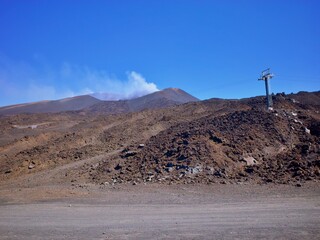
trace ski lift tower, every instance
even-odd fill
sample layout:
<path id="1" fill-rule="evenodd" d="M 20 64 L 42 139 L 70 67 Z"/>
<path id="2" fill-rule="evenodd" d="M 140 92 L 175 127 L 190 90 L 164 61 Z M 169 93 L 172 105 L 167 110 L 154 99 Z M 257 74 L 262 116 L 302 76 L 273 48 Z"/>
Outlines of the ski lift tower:
<path id="1" fill-rule="evenodd" d="M 263 71 L 262 70 L 261 77 L 257 80 L 261 80 L 265 81 L 266 94 L 267 110 L 273 110 L 273 108 L 272 97 L 270 95 L 269 90 L 270 92 L 269 85 L 269 79 L 270 79 L 274 76 L 271 72 L 270 74 L 270 68 L 267 69 Z"/>

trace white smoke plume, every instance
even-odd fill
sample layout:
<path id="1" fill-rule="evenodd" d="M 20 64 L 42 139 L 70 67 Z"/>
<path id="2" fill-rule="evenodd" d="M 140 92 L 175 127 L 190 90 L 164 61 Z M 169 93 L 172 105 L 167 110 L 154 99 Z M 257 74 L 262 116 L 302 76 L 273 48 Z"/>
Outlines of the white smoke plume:
<path id="1" fill-rule="evenodd" d="M 96 97 L 102 100 L 119 100 L 130 99 L 140 97 L 160 90 L 157 87 L 154 83 L 148 83 L 142 75 L 134 71 L 127 73 L 127 77 L 128 77 L 127 81 L 121 81 L 114 79 L 106 79 L 103 88 L 98 91 L 92 94 L 92 96 Z"/>
<path id="2" fill-rule="evenodd" d="M 120 80 L 116 77 L 102 70 L 94 70 L 84 66 L 73 65 L 69 63 L 63 63 L 60 68 L 48 67 L 48 64 L 42 67 L 38 64 L 22 63 L 6 58 L 0 56 L 0 82 L 1 86 L 0 91 L 0 106 L 2 106 L 19 103 L 30 102 L 45 100 L 54 100 L 63 98 L 89 94 L 103 100 L 119 100 L 130 99 L 138 97 L 158 91 L 156 84 L 148 82 L 142 75 L 134 71 L 128 72 L 125 80 Z"/>

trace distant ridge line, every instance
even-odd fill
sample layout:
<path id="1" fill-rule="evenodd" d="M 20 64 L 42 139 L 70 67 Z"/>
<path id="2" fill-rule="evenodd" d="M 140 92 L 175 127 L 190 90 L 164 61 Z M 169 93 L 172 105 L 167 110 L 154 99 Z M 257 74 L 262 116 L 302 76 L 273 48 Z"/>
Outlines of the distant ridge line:
<path id="1" fill-rule="evenodd" d="M 176 88 L 169 88 L 159 91 L 140 97 L 129 100 L 122 100 L 112 101 L 100 100 L 90 95 L 85 95 L 66 98 L 58 100 L 47 100 L 30 103 L 25 103 L 7 106 L 0 108 L 0 115 L 13 115 L 23 113 L 54 113 L 68 111 L 78 111 L 82 110 L 86 112 L 104 113 L 111 114 L 138 111 L 143 109 L 168 107 L 188 102 L 199 101 L 199 99 L 180 89 Z"/>

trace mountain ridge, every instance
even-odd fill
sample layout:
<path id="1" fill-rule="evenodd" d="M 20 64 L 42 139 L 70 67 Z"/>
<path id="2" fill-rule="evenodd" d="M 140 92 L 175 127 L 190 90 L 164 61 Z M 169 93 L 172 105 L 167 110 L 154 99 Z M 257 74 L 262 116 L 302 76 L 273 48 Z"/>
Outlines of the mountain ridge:
<path id="1" fill-rule="evenodd" d="M 122 100 L 108 101 L 100 100 L 90 95 L 84 95 L 67 98 L 56 100 L 47 100 L 30 103 L 25 103 L 1 107 L 0 108 L 0 115 L 11 115 L 23 113 L 52 113 L 68 111 L 84 111 L 90 113 L 100 113 L 113 114 L 138 111 L 145 109 L 150 109 L 168 107 L 189 102 L 198 101 L 199 99 L 180 89 L 176 88 L 168 88 L 163 90 L 159 91 L 140 97 L 128 100 Z"/>
<path id="2" fill-rule="evenodd" d="M 17 104 L 15 105 L 5 106 L 0 108 L 0 115 L 13 115 L 23 113 L 51 113 L 67 111 L 73 111 L 80 110 L 88 106 L 90 106 L 100 101 L 97 99 L 88 95 L 81 95 L 83 96 L 78 96 L 67 98 L 56 100 L 45 100 L 37 102 Z"/>

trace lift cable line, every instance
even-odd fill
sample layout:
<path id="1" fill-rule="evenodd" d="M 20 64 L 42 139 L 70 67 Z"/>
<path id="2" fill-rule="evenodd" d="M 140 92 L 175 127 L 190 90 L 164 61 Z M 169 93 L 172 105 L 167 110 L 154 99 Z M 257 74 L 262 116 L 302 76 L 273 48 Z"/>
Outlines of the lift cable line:
<path id="1" fill-rule="evenodd" d="M 262 72 L 260 78 L 257 80 L 261 80 L 265 81 L 266 95 L 267 110 L 272 110 L 273 108 L 272 98 L 270 94 L 269 83 L 269 79 L 270 79 L 274 76 L 271 72 L 270 74 L 270 68 L 267 69 L 263 71 Z"/>

